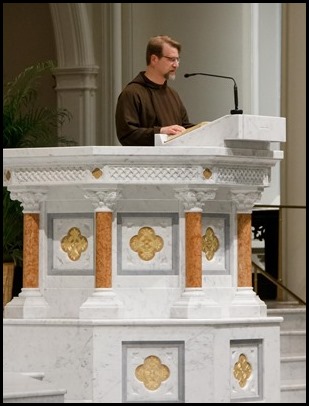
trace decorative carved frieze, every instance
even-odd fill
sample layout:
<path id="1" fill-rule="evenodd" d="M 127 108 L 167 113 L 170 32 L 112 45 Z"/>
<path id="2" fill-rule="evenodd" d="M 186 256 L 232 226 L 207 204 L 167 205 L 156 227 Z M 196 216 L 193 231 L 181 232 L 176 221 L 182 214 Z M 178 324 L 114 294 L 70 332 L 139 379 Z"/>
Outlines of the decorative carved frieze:
<path id="1" fill-rule="evenodd" d="M 16 169 L 12 171 L 14 175 L 14 183 L 20 185 L 35 183 L 47 183 L 51 184 L 56 183 L 64 183 L 71 182 L 75 183 L 80 182 L 86 180 L 89 173 L 89 169 L 85 167 L 70 167 L 59 167 L 55 168 L 51 167 L 44 167 L 32 169 Z"/>
<path id="2" fill-rule="evenodd" d="M 161 165 L 162 166 L 157 166 L 153 165 L 149 166 L 119 166 L 115 165 L 109 167 L 108 172 L 111 180 L 116 181 L 125 181 L 129 182 L 136 181 L 145 181 L 168 182 L 168 183 L 175 182 L 180 183 L 178 182 L 184 181 L 201 180 L 201 168 L 198 166 L 179 166 L 169 167 Z"/>
<path id="3" fill-rule="evenodd" d="M 270 179 L 270 168 L 262 168 L 260 167 L 254 168 L 239 166 L 218 166 L 217 169 L 216 182 L 219 184 L 228 184 L 235 185 L 239 184 L 255 186 L 268 186 Z"/>
<path id="4" fill-rule="evenodd" d="M 27 185 L 37 183 L 47 184 L 64 183 L 78 183 L 82 182 L 86 184 L 94 181 L 119 183 L 147 182 L 164 183 L 168 184 L 175 183 L 193 183 L 227 185 L 237 185 L 268 186 L 270 179 L 270 168 L 254 168 L 222 164 L 211 167 L 203 167 L 199 165 L 177 165 L 173 166 L 159 165 L 149 165 L 145 166 L 137 165 L 103 165 L 98 162 L 96 166 L 84 165 L 48 167 L 42 166 L 34 168 L 16 168 L 4 171 L 4 183 L 18 185 Z"/>

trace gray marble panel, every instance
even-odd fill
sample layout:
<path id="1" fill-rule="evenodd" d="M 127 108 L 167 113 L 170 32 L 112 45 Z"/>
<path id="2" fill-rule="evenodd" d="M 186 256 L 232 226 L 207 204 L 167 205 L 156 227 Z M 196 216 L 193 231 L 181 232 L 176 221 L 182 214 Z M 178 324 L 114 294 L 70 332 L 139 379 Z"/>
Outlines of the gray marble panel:
<path id="1" fill-rule="evenodd" d="M 230 215 L 221 213 L 204 213 L 202 217 L 202 236 L 204 235 L 208 227 L 212 229 L 216 238 L 218 239 L 219 246 L 212 259 L 208 260 L 204 251 L 202 254 L 202 269 L 204 275 L 230 275 Z"/>
<path id="2" fill-rule="evenodd" d="M 47 216 L 48 253 L 48 275 L 93 275 L 94 271 L 94 228 L 93 213 L 48 213 Z M 77 227 L 80 231 L 81 236 L 87 240 L 87 247 L 84 252 L 81 252 L 80 257 L 76 260 L 72 260 L 66 252 L 61 248 L 61 239 L 68 235 L 69 230 L 74 227 Z"/>
<path id="3" fill-rule="evenodd" d="M 246 340 L 231 340 L 230 343 L 231 371 L 231 402 L 243 402 L 258 401 L 263 399 L 263 374 L 262 339 L 250 339 Z"/>
<path id="4" fill-rule="evenodd" d="M 184 341 L 122 341 L 122 348 L 123 403 L 151 403 L 155 402 L 172 403 L 184 403 L 184 396 L 185 378 L 184 373 L 185 369 L 184 360 Z M 145 369 L 144 374 L 138 379 L 137 369 Z"/>
<path id="5" fill-rule="evenodd" d="M 117 275 L 176 275 L 179 271 L 179 253 L 178 255 L 179 247 L 178 240 L 179 228 L 179 220 L 178 213 L 118 213 L 117 218 Z M 156 236 L 162 238 L 163 246 L 159 251 L 155 253 L 153 258 L 149 260 L 143 260 L 137 252 L 133 251 L 130 246 L 130 239 L 138 234 L 139 230 L 144 227 L 148 227 L 152 228 Z"/>

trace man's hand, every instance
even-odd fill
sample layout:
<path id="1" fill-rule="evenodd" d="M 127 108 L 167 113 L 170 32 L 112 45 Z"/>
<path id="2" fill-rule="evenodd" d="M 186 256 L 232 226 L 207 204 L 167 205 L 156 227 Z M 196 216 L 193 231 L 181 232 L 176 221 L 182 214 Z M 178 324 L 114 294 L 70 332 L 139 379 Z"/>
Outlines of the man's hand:
<path id="1" fill-rule="evenodd" d="M 160 129 L 160 133 L 162 134 L 173 135 L 179 134 L 185 130 L 185 128 L 179 125 L 173 125 L 169 126 L 163 127 Z"/>

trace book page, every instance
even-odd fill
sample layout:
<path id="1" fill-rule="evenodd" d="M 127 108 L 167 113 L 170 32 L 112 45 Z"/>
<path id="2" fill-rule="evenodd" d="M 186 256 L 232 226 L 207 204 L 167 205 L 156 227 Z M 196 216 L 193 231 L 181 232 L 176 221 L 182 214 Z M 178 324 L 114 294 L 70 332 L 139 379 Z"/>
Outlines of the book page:
<path id="1" fill-rule="evenodd" d="M 190 127 L 183 131 L 179 134 L 168 136 L 168 139 L 163 143 L 166 143 L 174 139 L 187 134 L 188 133 L 205 125 L 209 123 L 208 121 L 203 121 L 191 127 Z"/>

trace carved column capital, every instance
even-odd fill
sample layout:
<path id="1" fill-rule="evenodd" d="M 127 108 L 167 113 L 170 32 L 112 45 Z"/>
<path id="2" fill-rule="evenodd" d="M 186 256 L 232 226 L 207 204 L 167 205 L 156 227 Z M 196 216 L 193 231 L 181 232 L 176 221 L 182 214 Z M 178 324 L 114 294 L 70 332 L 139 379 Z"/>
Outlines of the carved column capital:
<path id="1" fill-rule="evenodd" d="M 260 200 L 262 195 L 262 192 L 258 191 L 238 191 L 234 190 L 232 191 L 231 192 L 231 200 L 235 203 L 237 208 L 237 212 L 242 213 L 251 213 L 252 209 L 256 202 Z"/>
<path id="2" fill-rule="evenodd" d="M 18 200 L 21 204 L 23 208 L 23 213 L 39 213 L 40 211 L 40 203 L 44 201 L 46 199 L 47 195 L 47 190 L 39 190 L 41 191 L 35 190 L 21 190 L 17 191 L 10 191 L 10 196 L 12 200 Z"/>
<path id="3" fill-rule="evenodd" d="M 183 203 L 185 212 L 186 211 L 201 212 L 205 201 L 214 199 L 216 195 L 216 189 L 189 189 L 183 188 L 185 189 L 175 189 L 175 197 Z"/>
<path id="4" fill-rule="evenodd" d="M 116 189 L 88 189 L 86 190 L 85 191 L 85 198 L 91 200 L 94 207 L 95 207 L 95 211 L 113 211 L 115 206 L 116 205 L 118 200 L 122 197 L 122 194 L 120 190 Z"/>

